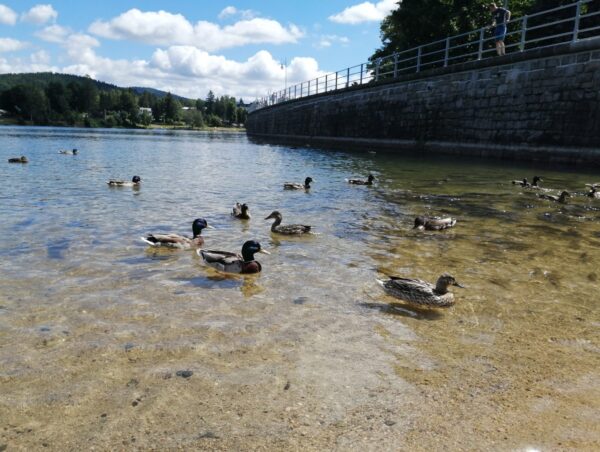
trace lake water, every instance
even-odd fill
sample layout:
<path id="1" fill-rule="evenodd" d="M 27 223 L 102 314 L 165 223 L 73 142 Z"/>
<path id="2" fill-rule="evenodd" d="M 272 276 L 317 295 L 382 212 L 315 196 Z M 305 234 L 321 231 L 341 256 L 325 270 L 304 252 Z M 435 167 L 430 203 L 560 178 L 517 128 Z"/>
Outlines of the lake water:
<path id="1" fill-rule="evenodd" d="M 600 182 L 600 175 L 570 168 L 549 168 L 476 160 L 404 157 L 385 153 L 353 153 L 250 142 L 242 133 L 146 131 L 4 127 L 0 129 L 0 382 L 0 449 L 101 450 L 138 449 L 285 450 L 440 450 L 600 449 L 600 354 L 599 325 L 600 201 L 575 195 L 566 206 L 538 199 L 533 191 L 510 185 L 509 180 L 541 175 L 544 186 L 584 193 L 584 183 Z M 260 276 L 226 276 L 206 267 L 193 251 L 150 250 L 138 237 L 150 232 L 191 233 L 191 222 L 202 216 L 216 229 L 204 231 L 207 248 L 239 251 L 244 240 L 257 239 L 272 255 L 256 255 L 264 267 Z M 375 279 L 395 275 L 433 280 L 448 271 L 467 288 L 454 290 L 458 304 L 440 312 L 417 311 L 397 303 L 383 292 Z M 283 213 L 283 223 L 313 224 L 318 235 L 293 239 L 272 235 L 265 217 L 275 209 Z M 410 228 L 417 214 L 446 214 L 459 218 L 456 228 L 440 232 L 415 232 Z M 140 189 L 107 187 L 108 178 L 130 179 L 135 173 L 143 179 Z M 236 201 L 249 203 L 252 221 L 236 221 L 228 214 Z M 307 175 L 316 180 L 310 192 L 282 191 L 283 181 L 302 182 Z M 371 174 L 378 179 L 373 187 L 350 186 L 344 179 Z M 28 165 L 7 164 L 8 157 L 28 155 Z M 79 148 L 78 156 L 58 155 L 60 149 Z M 194 372 L 190 379 L 176 375 L 181 369 Z"/>

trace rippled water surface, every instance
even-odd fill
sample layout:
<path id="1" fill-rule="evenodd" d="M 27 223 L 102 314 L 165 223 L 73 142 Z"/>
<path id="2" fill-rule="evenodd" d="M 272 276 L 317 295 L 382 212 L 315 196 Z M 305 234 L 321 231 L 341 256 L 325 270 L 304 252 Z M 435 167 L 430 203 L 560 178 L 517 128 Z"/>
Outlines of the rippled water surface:
<path id="1" fill-rule="evenodd" d="M 244 134 L 2 127 L 0 131 L 0 383 L 0 450 L 51 448 L 56 450 L 156 448 L 316 450 L 561 449 L 599 450 L 600 446 L 599 316 L 600 201 L 575 195 L 566 206 L 538 199 L 535 192 L 510 185 L 509 180 L 541 175 L 545 186 L 582 193 L 586 182 L 600 182 L 600 175 L 589 172 L 443 158 L 416 159 L 381 153 L 354 153 L 253 143 Z M 245 240 L 257 239 L 272 255 L 258 255 L 264 270 L 259 276 L 225 276 L 205 267 L 193 251 L 153 251 L 138 239 L 147 232 L 191 233 L 191 222 L 201 216 L 216 228 L 203 232 L 208 248 L 238 251 Z M 467 288 L 455 290 L 457 305 L 439 312 L 416 311 L 384 294 L 375 279 L 394 274 L 434 281 L 441 272 L 450 272 Z M 296 238 L 272 236 L 264 216 L 278 209 L 286 222 L 313 224 L 318 235 Z M 448 231 L 417 233 L 410 228 L 416 214 L 446 214 L 458 217 L 458 226 Z M 141 175 L 142 188 L 108 188 L 106 179 L 131 177 Z M 235 220 L 228 214 L 236 201 L 248 203 L 253 217 L 248 223 Z M 316 180 L 310 192 L 282 191 L 283 181 L 303 181 L 307 175 Z M 373 187 L 350 186 L 344 179 L 372 172 L 378 179 Z M 31 161 L 26 165 L 7 164 L 7 158 L 25 154 Z M 58 155 L 60 149 L 79 148 L 78 156 Z M 190 379 L 176 375 L 181 369 L 194 372 Z"/>

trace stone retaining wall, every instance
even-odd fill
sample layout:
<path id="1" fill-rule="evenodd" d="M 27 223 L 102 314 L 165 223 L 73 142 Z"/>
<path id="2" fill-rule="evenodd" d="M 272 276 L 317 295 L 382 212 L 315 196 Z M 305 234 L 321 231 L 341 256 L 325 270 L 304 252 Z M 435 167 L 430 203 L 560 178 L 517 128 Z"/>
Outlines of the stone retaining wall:
<path id="1" fill-rule="evenodd" d="M 407 76 L 401 79 L 354 87 L 333 93 L 326 93 L 261 109 L 250 114 L 246 125 L 249 135 L 312 144 L 370 149 L 378 148 L 399 151 L 440 152 L 514 159 L 600 164 L 600 39 L 596 38 L 548 49 L 536 49 L 499 58 L 467 63 Z"/>

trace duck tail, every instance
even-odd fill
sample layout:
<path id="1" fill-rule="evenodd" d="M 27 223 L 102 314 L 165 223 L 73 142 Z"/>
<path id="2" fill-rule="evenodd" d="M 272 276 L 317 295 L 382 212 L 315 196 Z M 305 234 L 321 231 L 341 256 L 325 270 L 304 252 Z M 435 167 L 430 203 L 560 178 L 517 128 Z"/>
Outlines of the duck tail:
<path id="1" fill-rule="evenodd" d="M 140 237 L 141 240 L 147 244 L 154 247 L 160 246 L 157 240 L 152 236 L 151 235 L 147 237 Z"/>

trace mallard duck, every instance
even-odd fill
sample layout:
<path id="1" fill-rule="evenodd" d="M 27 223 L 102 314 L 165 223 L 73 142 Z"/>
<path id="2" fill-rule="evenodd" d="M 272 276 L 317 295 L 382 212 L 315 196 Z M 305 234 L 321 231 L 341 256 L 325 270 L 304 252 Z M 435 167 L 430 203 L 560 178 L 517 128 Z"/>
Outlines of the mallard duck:
<path id="1" fill-rule="evenodd" d="M 152 247 L 164 247 L 180 249 L 187 249 L 201 247 L 204 243 L 204 239 L 201 235 L 202 230 L 206 228 L 215 229 L 207 223 L 207 222 L 204 218 L 198 218 L 192 223 L 193 238 L 188 237 L 176 234 L 150 234 L 140 239 Z"/>
<path id="2" fill-rule="evenodd" d="M 78 150 L 74 148 L 75 149 L 69 150 L 61 150 L 60 149 L 59 154 L 68 155 L 76 155 L 78 154 Z"/>
<path id="3" fill-rule="evenodd" d="M 451 306 L 455 303 L 453 294 L 448 291 L 448 287 L 452 285 L 463 288 L 465 288 L 457 282 L 454 277 L 445 273 L 438 278 L 436 285 L 430 283 L 419 279 L 411 279 L 391 276 L 389 280 L 385 281 L 379 280 L 379 282 L 387 293 L 410 304 L 421 307 L 447 307 Z"/>
<path id="4" fill-rule="evenodd" d="M 132 187 L 139 186 L 141 182 L 141 178 L 138 176 L 133 176 L 132 181 L 130 182 L 122 180 L 112 179 L 106 182 L 109 186 L 114 187 Z"/>
<path id="5" fill-rule="evenodd" d="M 563 191 L 560 195 L 560 196 L 542 193 L 538 194 L 538 198 L 545 199 L 561 203 L 566 203 L 566 198 L 571 196 L 569 192 L 565 191 Z"/>
<path id="6" fill-rule="evenodd" d="M 308 233 L 310 233 L 312 227 L 311 226 L 299 224 L 281 225 L 282 219 L 281 213 L 277 211 L 273 211 L 265 220 L 272 219 L 276 219 L 271 226 L 271 231 L 276 233 L 288 235 L 298 235 Z"/>
<path id="7" fill-rule="evenodd" d="M 11 163 L 28 163 L 28 160 L 26 156 L 20 156 L 22 157 L 10 158 L 9 157 L 8 162 Z"/>
<path id="8" fill-rule="evenodd" d="M 254 254 L 259 253 L 270 254 L 269 252 L 261 248 L 261 244 L 256 241 L 246 241 L 243 246 L 241 255 L 234 253 L 224 251 L 202 250 L 196 250 L 197 254 L 201 257 L 206 264 L 222 272 L 244 274 L 249 274 L 258 273 L 262 270 L 262 266 L 258 261 L 254 260 Z"/>
<path id="9" fill-rule="evenodd" d="M 315 181 L 310 177 L 306 177 L 304 184 L 288 182 L 284 183 L 284 189 L 289 190 L 300 190 L 302 189 L 307 190 L 311 189 L 310 184 Z"/>
<path id="10" fill-rule="evenodd" d="M 528 188 L 536 189 L 541 188 L 538 183 L 539 182 L 543 182 L 543 180 L 542 178 L 538 176 L 534 176 L 533 180 L 531 184 L 526 186 Z"/>
<path id="11" fill-rule="evenodd" d="M 236 204 L 233 208 L 232 214 L 231 215 L 236 218 L 244 220 L 248 220 L 252 218 L 249 212 L 249 208 L 247 204 L 243 203 L 245 204 L 236 203 Z"/>
<path id="12" fill-rule="evenodd" d="M 586 195 L 591 198 L 600 199 L 600 193 L 597 188 L 596 186 L 592 186 L 590 190 Z"/>
<path id="13" fill-rule="evenodd" d="M 375 178 L 372 174 L 369 174 L 367 180 L 357 179 L 347 179 L 348 183 L 358 185 L 372 185 Z"/>
<path id="14" fill-rule="evenodd" d="M 414 225 L 413 229 L 428 230 L 441 230 L 453 227 L 456 224 L 457 220 L 453 218 L 449 217 L 444 218 L 438 217 L 429 217 L 419 216 L 415 218 Z"/>
<path id="15" fill-rule="evenodd" d="M 538 176 L 534 176 L 532 183 L 529 183 L 527 178 L 525 178 L 521 180 L 513 180 L 512 183 L 514 185 L 518 185 L 522 187 L 535 188 L 539 188 L 538 182 L 542 182 L 543 180 L 542 178 Z"/>

